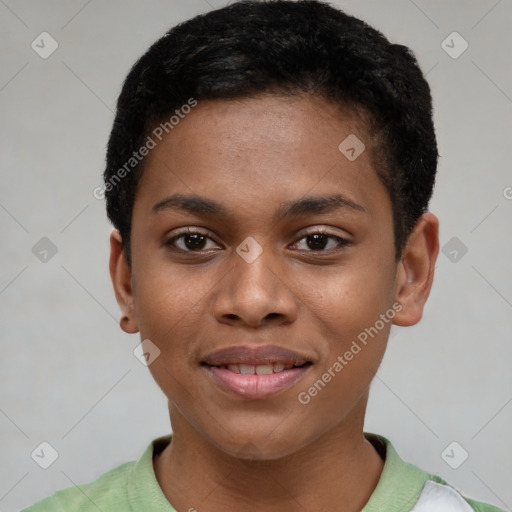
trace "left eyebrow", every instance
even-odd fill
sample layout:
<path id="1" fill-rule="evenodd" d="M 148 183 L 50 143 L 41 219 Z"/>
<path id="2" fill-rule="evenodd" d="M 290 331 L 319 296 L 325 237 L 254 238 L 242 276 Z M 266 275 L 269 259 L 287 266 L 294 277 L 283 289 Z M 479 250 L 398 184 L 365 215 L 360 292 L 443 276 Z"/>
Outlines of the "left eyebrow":
<path id="1" fill-rule="evenodd" d="M 281 220 L 290 217 L 308 214 L 317 214 L 328 213 L 341 208 L 348 208 L 353 210 L 365 212 L 366 211 L 364 207 L 338 194 L 333 195 L 313 197 L 306 197 L 299 200 L 284 203 L 276 212 L 274 216 L 274 220 Z"/>
<path id="2" fill-rule="evenodd" d="M 364 207 L 346 198 L 339 194 L 325 196 L 307 197 L 296 200 L 283 203 L 274 214 L 274 221 L 283 220 L 286 218 L 309 214 L 317 214 L 328 213 L 341 208 L 348 208 L 357 211 L 366 212 Z M 231 211 L 216 201 L 196 195 L 188 195 L 176 194 L 160 201 L 155 204 L 151 210 L 155 213 L 169 209 L 181 210 L 193 214 L 201 216 L 214 216 L 227 218 L 234 215 Z"/>
<path id="3" fill-rule="evenodd" d="M 228 210 L 219 203 L 213 200 L 199 196 L 176 194 L 158 202 L 151 208 L 154 213 L 165 210 L 170 209 L 182 210 L 194 214 L 208 216 L 228 217 L 230 215 L 230 211 Z"/>

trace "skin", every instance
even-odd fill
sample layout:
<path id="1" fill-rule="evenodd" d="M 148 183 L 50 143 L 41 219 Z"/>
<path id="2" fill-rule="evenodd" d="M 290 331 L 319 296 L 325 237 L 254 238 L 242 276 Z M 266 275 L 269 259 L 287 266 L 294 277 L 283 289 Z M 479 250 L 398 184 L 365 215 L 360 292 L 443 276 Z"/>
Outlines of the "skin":
<path id="1" fill-rule="evenodd" d="M 124 317 L 122 329 L 153 341 L 161 353 L 148 368 L 167 397 L 174 440 L 154 460 L 155 474 L 164 493 L 176 510 L 324 511 L 337 509 L 342 502 L 346 512 L 359 511 L 369 499 L 381 475 L 384 462 L 362 433 L 370 383 L 382 360 L 390 330 L 391 321 L 305 406 L 296 396 L 311 387 L 351 345 L 358 335 L 399 302 L 402 307 L 391 322 L 404 327 L 418 323 L 432 285 L 434 267 L 439 248 L 437 218 L 429 212 L 421 216 L 400 258 L 395 255 L 391 204 L 387 190 L 373 169 L 371 142 L 359 117 L 353 112 L 343 111 L 317 97 L 260 96 L 236 101 L 202 101 L 149 153 L 134 205 L 131 238 L 132 266 L 128 266 L 118 231 L 112 232 L 110 269 L 116 296 Z M 273 344 L 306 354 L 313 362 L 300 380 L 281 392 L 264 400 L 247 400 L 218 388 L 199 362 L 213 350 L 241 344 L 256 345 Z M 285 202 L 337 193 L 363 209 L 346 206 L 326 212 L 308 212 L 275 221 L 274 212 Z M 174 194 L 198 195 L 218 202 L 231 212 L 226 218 L 168 208 L 153 212 L 153 205 Z M 366 149 L 355 161 L 349 161 L 337 147 L 351 133 L 366 144 Z M 250 235 L 263 248 L 260 257 L 248 264 L 235 250 Z M 168 242 L 187 226 L 209 236 L 197 250 L 188 237 Z M 320 230 L 332 236 L 311 247 L 312 235 Z M 340 245 L 336 237 L 347 239 L 348 245 Z"/>

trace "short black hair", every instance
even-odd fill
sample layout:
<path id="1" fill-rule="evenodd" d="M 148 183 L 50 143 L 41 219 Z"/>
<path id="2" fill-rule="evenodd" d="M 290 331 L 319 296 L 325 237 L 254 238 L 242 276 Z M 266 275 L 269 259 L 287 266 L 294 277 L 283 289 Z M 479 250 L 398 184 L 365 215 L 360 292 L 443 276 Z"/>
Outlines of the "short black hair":
<path id="1" fill-rule="evenodd" d="M 133 205 L 144 162 L 138 153 L 153 129 L 192 101 L 245 98 L 267 93 L 290 95 L 314 94 L 347 109 L 355 109 L 368 120 L 367 129 L 375 143 L 371 151 L 376 170 L 389 192 L 393 212 L 395 247 L 398 258 L 419 217 L 426 212 L 434 187 L 438 155 L 432 112 L 430 88 L 411 50 L 406 46 L 391 43 L 378 31 L 363 21 L 323 2 L 315 0 L 292 1 L 288 0 L 249 1 L 238 2 L 195 17 L 173 27 L 154 43 L 132 67 L 124 82 L 117 104 L 117 109 L 108 144 L 104 175 L 106 204 L 108 217 L 121 234 L 127 259 L 130 265 L 130 234 Z M 167 122 L 167 132 L 172 124 Z"/>

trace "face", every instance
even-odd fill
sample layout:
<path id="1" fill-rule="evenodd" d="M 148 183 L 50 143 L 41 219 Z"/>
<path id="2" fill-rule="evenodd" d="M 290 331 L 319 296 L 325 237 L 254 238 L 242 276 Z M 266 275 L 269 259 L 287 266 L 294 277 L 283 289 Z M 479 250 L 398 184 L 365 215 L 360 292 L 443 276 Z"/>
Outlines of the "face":
<path id="1" fill-rule="evenodd" d="M 316 98 L 267 96 L 235 101 L 202 101 L 146 156 L 144 176 L 139 184 L 133 211 L 131 241 L 132 265 L 130 270 L 117 249 L 111 262 L 118 300 L 129 316 L 128 332 L 140 331 L 141 340 L 151 340 L 149 352 L 160 353 L 148 367 L 168 400 L 174 432 L 189 430 L 222 451 L 242 457 L 276 458 L 291 454 L 330 433 L 358 430 L 360 435 L 369 386 L 383 356 L 391 324 L 396 323 L 401 277 L 408 274 L 395 259 L 392 211 L 389 196 L 371 163 L 371 145 L 358 118 Z M 360 146 L 341 152 L 338 146 L 352 133 L 367 147 L 355 160 Z"/>

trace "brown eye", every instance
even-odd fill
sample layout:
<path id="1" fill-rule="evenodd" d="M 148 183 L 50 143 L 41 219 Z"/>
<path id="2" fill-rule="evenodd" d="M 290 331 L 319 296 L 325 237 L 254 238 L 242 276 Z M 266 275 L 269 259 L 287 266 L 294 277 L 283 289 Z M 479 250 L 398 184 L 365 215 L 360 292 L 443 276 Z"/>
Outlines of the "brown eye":
<path id="1" fill-rule="evenodd" d="M 313 250 L 324 249 L 328 242 L 329 237 L 327 235 L 323 234 L 312 234 L 314 235 L 309 235 L 305 237 L 308 241 L 307 242 L 308 247 Z"/>
<path id="2" fill-rule="evenodd" d="M 317 251 L 318 252 L 327 252 L 331 249 L 339 249 L 350 244 L 350 241 L 335 235 L 324 232 L 318 232 L 304 235 L 296 244 L 298 250 L 303 250 L 307 252 Z M 305 243 L 301 242 L 305 241 Z"/>
<path id="3" fill-rule="evenodd" d="M 182 235 L 183 240 L 184 244 L 187 248 L 192 250 L 197 249 L 203 249 L 206 242 L 207 237 L 203 235 L 199 234 L 190 234 L 186 235 Z"/>
<path id="4" fill-rule="evenodd" d="M 183 252 L 197 252 L 214 248 L 214 247 L 218 247 L 206 233 L 188 230 L 187 232 L 176 235 L 165 242 L 165 245 Z M 208 246 L 209 241 L 212 245 Z"/>

